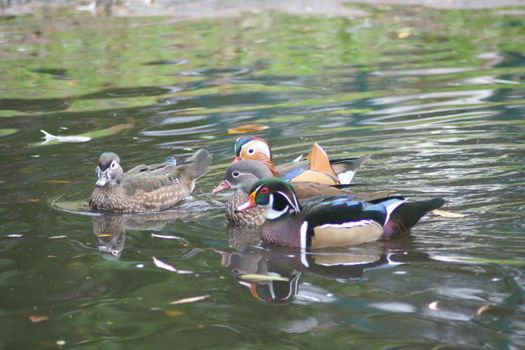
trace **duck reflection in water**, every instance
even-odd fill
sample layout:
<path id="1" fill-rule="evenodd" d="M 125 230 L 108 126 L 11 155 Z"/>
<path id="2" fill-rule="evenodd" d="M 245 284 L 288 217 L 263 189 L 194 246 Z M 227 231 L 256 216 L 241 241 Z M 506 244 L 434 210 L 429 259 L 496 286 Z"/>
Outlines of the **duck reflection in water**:
<path id="1" fill-rule="evenodd" d="M 399 249 L 406 243 L 402 240 L 383 242 L 383 244 L 373 243 L 357 247 L 319 250 L 310 251 L 298 248 L 267 245 L 261 246 L 259 227 L 246 227 L 232 226 L 228 228 L 230 244 L 234 250 L 230 252 L 220 251 L 222 264 L 240 284 L 248 288 L 252 296 L 263 303 L 282 304 L 293 302 L 332 302 L 336 298 L 330 291 L 310 283 L 301 283 L 301 279 L 309 275 L 315 275 L 334 280 L 343 281 L 360 281 L 366 278 L 366 272 L 376 269 L 391 268 L 405 263 L 428 261 L 433 260 L 425 253 L 412 252 L 407 254 L 405 249 Z"/>
<path id="2" fill-rule="evenodd" d="M 167 211 L 155 213 L 129 214 L 103 214 L 98 216 L 94 216 L 92 220 L 93 228 L 93 232 L 97 238 L 97 245 L 101 254 L 105 259 L 112 260 L 118 260 L 124 250 L 127 230 L 142 231 L 162 231 L 166 225 L 178 220 L 190 221 L 196 218 L 195 214 L 190 211 L 178 211 Z"/>

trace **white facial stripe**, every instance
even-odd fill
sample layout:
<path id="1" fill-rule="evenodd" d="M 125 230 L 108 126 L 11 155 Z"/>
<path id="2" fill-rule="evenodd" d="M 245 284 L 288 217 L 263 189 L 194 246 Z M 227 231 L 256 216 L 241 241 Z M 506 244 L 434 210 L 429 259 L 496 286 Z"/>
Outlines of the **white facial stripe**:
<path id="1" fill-rule="evenodd" d="M 246 149 L 246 151 L 251 148 L 262 153 L 267 157 L 270 158 L 270 150 L 268 145 L 262 141 L 258 140 L 253 140 L 248 142 L 242 147 Z"/>
<path id="2" fill-rule="evenodd" d="M 269 203 L 265 206 L 267 207 L 266 218 L 271 220 L 279 218 L 287 212 L 289 208 L 289 206 L 287 206 L 281 211 L 274 210 L 273 207 L 274 198 L 273 194 L 269 194 Z"/>
<path id="3" fill-rule="evenodd" d="M 284 193 L 280 191 L 276 192 L 278 193 L 285 197 L 292 207 L 296 212 L 299 212 L 300 210 L 299 204 L 296 197 L 295 196 L 292 198 L 289 197 Z"/>

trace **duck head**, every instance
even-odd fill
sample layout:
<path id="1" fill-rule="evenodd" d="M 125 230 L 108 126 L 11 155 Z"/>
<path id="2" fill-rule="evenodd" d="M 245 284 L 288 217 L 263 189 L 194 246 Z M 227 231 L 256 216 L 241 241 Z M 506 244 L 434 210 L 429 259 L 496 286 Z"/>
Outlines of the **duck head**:
<path id="1" fill-rule="evenodd" d="M 277 219 L 286 214 L 297 213 L 301 212 L 301 208 L 295 192 L 290 184 L 283 180 L 278 178 L 266 178 L 258 181 L 251 188 L 249 196 L 249 201 L 236 208 L 236 212 L 241 212 L 257 206 L 261 206 L 267 208 L 266 219 L 271 220 Z"/>
<path id="2" fill-rule="evenodd" d="M 271 162 L 272 158 L 272 154 L 271 149 L 268 142 L 264 139 L 257 137 L 239 137 L 236 141 L 234 147 L 235 156 L 234 161 L 235 162 L 242 160 L 250 160 L 267 161 Z"/>
<path id="3" fill-rule="evenodd" d="M 219 185 L 215 187 L 212 193 L 217 193 L 231 188 L 232 189 L 239 190 L 249 195 L 251 187 L 261 178 L 271 177 L 272 175 L 271 171 L 265 165 L 260 162 L 252 160 L 242 160 L 232 164 L 231 166 L 226 169 L 224 180 Z"/>
<path id="4" fill-rule="evenodd" d="M 119 184 L 121 179 L 123 175 L 123 170 L 120 164 L 120 160 L 117 154 L 110 152 L 105 152 L 100 155 L 98 162 L 98 165 L 96 169 L 96 174 L 98 178 L 96 185 L 98 187 L 111 186 L 115 186 Z"/>

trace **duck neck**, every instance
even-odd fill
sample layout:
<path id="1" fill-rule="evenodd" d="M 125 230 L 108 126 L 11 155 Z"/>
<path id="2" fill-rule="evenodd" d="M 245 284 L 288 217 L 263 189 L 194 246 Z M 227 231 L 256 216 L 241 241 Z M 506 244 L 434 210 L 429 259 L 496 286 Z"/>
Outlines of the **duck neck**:
<path id="1" fill-rule="evenodd" d="M 264 155 L 259 155 L 257 160 L 265 164 L 268 168 L 272 174 L 272 176 L 276 177 L 277 175 L 278 174 L 272 161 L 271 158 L 269 158 Z"/>

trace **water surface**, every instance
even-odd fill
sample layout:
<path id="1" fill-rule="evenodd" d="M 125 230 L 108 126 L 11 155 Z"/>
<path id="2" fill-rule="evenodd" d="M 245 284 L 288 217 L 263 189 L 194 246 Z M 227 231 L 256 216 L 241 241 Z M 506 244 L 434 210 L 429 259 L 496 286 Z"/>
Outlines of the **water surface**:
<path id="1" fill-rule="evenodd" d="M 523 17 L 504 10 L 460 11 L 366 7 L 369 16 L 354 19 L 292 16 L 265 12 L 239 18 L 176 23 L 164 18 L 101 18 L 55 13 L 0 19 L 0 146 L 1 150 L 0 307 L 0 348 L 144 349 L 171 346 L 188 349 L 207 348 L 428 348 L 517 349 L 525 346 L 524 282 L 525 147 L 525 58 Z M 210 195 L 232 157 L 234 136 L 227 133 L 228 128 L 255 123 L 270 127 L 257 134 L 270 140 L 277 163 L 291 160 L 317 141 L 336 157 L 372 153 L 372 159 L 354 178 L 362 190 L 391 190 L 414 199 L 442 196 L 447 199 L 446 211 L 466 215 L 458 219 L 429 215 L 405 238 L 310 256 L 310 269 L 300 264 L 300 252 L 262 248 L 250 241 L 257 233 L 228 231 L 221 207 L 228 195 Z M 175 210 L 156 215 L 100 216 L 78 215 L 94 185 L 96 159 L 101 151 L 112 150 L 120 155 L 124 167 L 161 160 L 171 153 L 186 155 L 205 147 L 215 156 L 209 174 L 199 181 L 193 198 Z M 42 143 L 40 128 L 59 135 L 91 135 L 89 143 Z M 243 273 L 277 273 L 289 281 L 252 282 L 241 279 Z M 156 267 L 153 257 L 176 268 L 175 272 Z M 193 302 L 170 304 L 189 297 L 204 297 Z"/>

